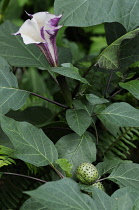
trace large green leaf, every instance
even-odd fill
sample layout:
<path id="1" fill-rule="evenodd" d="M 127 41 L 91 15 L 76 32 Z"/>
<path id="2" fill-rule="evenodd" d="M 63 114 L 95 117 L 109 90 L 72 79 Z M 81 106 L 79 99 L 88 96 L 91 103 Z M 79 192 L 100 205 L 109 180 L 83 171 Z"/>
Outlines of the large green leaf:
<path id="1" fill-rule="evenodd" d="M 0 57 L 0 99 L 1 97 L 0 104 L 0 113 L 4 114 L 8 112 L 10 109 L 17 110 L 23 106 L 26 101 L 27 98 L 29 94 L 29 92 L 18 89 L 17 79 L 16 78 L 10 70 L 10 66 L 8 64 L 4 59 Z"/>
<path id="2" fill-rule="evenodd" d="M 49 182 L 43 185 L 37 189 L 33 191 L 31 191 L 25 192 L 29 195 L 34 199 L 40 203 L 43 204 L 44 207 L 48 207 L 48 209 L 55 210 L 68 210 L 66 209 L 73 210 L 96 210 L 93 200 L 87 195 L 82 193 L 81 192 L 77 183 L 72 180 L 68 178 L 63 178 L 62 180 Z M 26 208 L 22 208 L 21 206 L 21 210 L 23 210 Z M 23 206 L 24 207 L 25 203 Z"/>
<path id="3" fill-rule="evenodd" d="M 122 187 L 131 187 L 135 189 L 138 189 L 139 191 L 139 164 L 131 163 L 123 163 L 121 164 L 115 168 L 109 176 L 108 179 L 109 179 L 116 183 Z"/>
<path id="4" fill-rule="evenodd" d="M 119 102 L 121 103 L 114 103 L 106 108 L 106 109 L 101 112 L 98 111 L 100 110 L 96 111 L 98 117 L 104 124 L 104 126 L 106 122 L 107 123 L 112 124 L 116 126 L 127 127 L 125 126 L 134 127 L 139 127 L 139 110 L 124 102 Z"/>
<path id="5" fill-rule="evenodd" d="M 64 136 L 56 143 L 56 147 L 58 151 L 59 157 L 60 158 L 65 158 L 69 160 L 73 166 L 73 171 L 77 168 L 80 163 L 85 162 L 89 162 L 91 163 L 95 161 L 96 159 L 96 148 L 93 135 L 92 137 L 89 132 L 84 133 L 81 137 L 74 133 L 75 134 L 69 134 L 65 136 Z"/>
<path id="6" fill-rule="evenodd" d="M 133 202 L 128 194 L 129 193 L 125 193 L 125 194 L 118 198 L 117 197 L 115 203 L 113 203 L 113 210 L 129 210 L 133 209 L 134 205 Z"/>
<path id="7" fill-rule="evenodd" d="M 32 198 L 31 198 L 27 200 L 26 200 L 23 205 L 20 209 L 21 210 L 47 210 L 49 209 L 42 204 L 44 203 L 39 202 Z"/>
<path id="8" fill-rule="evenodd" d="M 128 31 L 133 29 L 137 27 L 139 25 L 138 21 L 139 17 L 138 11 L 139 5 L 139 1 L 137 0 L 116 0 L 118 1 L 112 0 L 107 1 L 105 0 L 77 0 L 79 1 L 71 0 L 55 0 L 55 4 L 54 5 L 56 14 L 63 14 L 62 18 L 61 23 L 67 26 L 76 26 L 85 27 L 99 24 L 105 22 L 118 22 L 122 24 Z"/>
<path id="9" fill-rule="evenodd" d="M 70 64 L 71 63 L 66 63 L 61 65 L 63 66 L 61 67 L 49 67 L 48 69 L 51 71 L 67 77 L 77 80 L 83 83 L 87 83 L 88 84 L 87 80 L 84 78 L 83 79 L 79 73 L 78 69 Z"/>
<path id="10" fill-rule="evenodd" d="M 136 202 L 139 198 L 139 191 L 133 188 L 126 187 L 122 187 L 124 188 L 119 189 L 113 193 L 111 197 L 115 200 L 113 201 L 115 201 L 113 206 L 116 207 L 113 209 L 118 210 L 122 210 L 120 209 L 127 210 L 125 209 L 130 210 L 131 210 L 135 204 Z M 137 210 L 136 207 L 134 210 L 136 209 Z"/>
<path id="11" fill-rule="evenodd" d="M 139 49 L 138 45 L 139 41 L 139 28 L 135 30 L 130 32 L 129 32 L 118 39 L 111 44 L 98 56 L 95 66 L 98 66 L 96 67 L 112 70 L 117 70 L 123 67 L 126 67 L 135 62 L 139 60 Z M 130 46 L 129 44 L 130 41 Z"/>
<path id="12" fill-rule="evenodd" d="M 13 148 L 13 146 L 10 140 L 6 134 L 5 134 L 1 128 L 0 126 L 0 145 L 11 148 Z"/>
<path id="13" fill-rule="evenodd" d="M 66 119 L 68 124 L 70 128 L 76 132 L 77 134 L 81 136 L 86 130 L 90 125 L 92 123 L 92 119 L 86 110 L 81 109 L 79 110 L 69 110 L 71 109 L 67 110 L 66 115 Z"/>
<path id="14" fill-rule="evenodd" d="M 98 163 L 96 166 L 97 169 L 99 173 L 99 177 L 102 177 L 100 176 L 104 175 L 108 173 L 111 173 L 114 169 L 116 167 L 120 164 L 126 162 L 128 162 L 123 160 L 118 159 L 116 160 L 109 160 L 102 162 Z"/>
<path id="15" fill-rule="evenodd" d="M 92 192 L 94 202 L 97 207 L 97 209 L 106 210 L 112 210 L 112 200 L 106 193 L 99 189 L 95 188 L 94 188 Z"/>
<path id="16" fill-rule="evenodd" d="M 18 31 L 18 27 L 12 24 L 11 22 L 7 21 L 1 25 L 0 28 L 0 56 L 1 56 L 7 60 L 11 65 L 19 67 L 27 67 L 31 66 L 40 68 L 45 69 L 49 66 L 49 65 L 46 59 L 40 50 L 33 44 L 29 45 L 25 45 L 23 42 L 22 38 L 19 36 L 15 36 L 11 34 L 14 33 Z"/>
<path id="17" fill-rule="evenodd" d="M 14 120 L 7 117 L 4 117 L 1 121 L 1 125 L 3 130 L 7 135 L 9 137 L 15 148 L 15 156 L 20 159 L 27 162 L 37 166 L 44 166 L 50 164 L 51 164 L 56 160 L 58 159 L 57 151 L 54 145 L 51 141 L 43 132 L 43 131 L 28 123 L 24 122 L 18 122 Z"/>
<path id="18" fill-rule="evenodd" d="M 120 82 L 119 85 L 123 88 L 129 91 L 133 96 L 139 100 L 139 80 L 131 80 L 131 81 L 124 83 Z"/>

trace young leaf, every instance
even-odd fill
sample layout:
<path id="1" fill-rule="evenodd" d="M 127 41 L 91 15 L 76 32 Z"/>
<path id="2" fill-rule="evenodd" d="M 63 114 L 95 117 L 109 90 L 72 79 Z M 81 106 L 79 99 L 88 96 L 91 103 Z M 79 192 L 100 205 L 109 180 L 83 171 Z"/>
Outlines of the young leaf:
<path id="1" fill-rule="evenodd" d="M 23 106 L 26 101 L 27 98 L 29 94 L 29 92 L 18 89 L 18 85 L 17 80 L 13 73 L 10 71 L 10 67 L 6 61 L 6 60 L 0 57 L 0 99 L 1 97 L 0 104 L 0 113 L 3 114 L 7 113 L 10 109 L 17 110 Z"/>
<path id="2" fill-rule="evenodd" d="M 64 158 L 68 159 L 73 166 L 73 170 L 75 171 L 79 164 L 83 162 L 87 162 L 91 163 L 95 161 L 96 159 L 96 147 L 94 141 L 94 137 L 89 134 L 91 133 L 87 132 L 86 133 L 81 136 L 81 137 L 76 134 L 75 133 L 64 136 L 56 143 L 56 147 L 58 151 L 59 157 L 60 158 Z"/>
<path id="3" fill-rule="evenodd" d="M 67 176 L 70 177 L 73 175 L 71 174 L 72 164 L 65 158 L 61 158 L 57 160 L 56 163 L 59 164 L 60 167 L 65 171 Z"/>
<path id="4" fill-rule="evenodd" d="M 97 114 L 98 118 L 104 123 L 104 126 L 106 121 L 106 123 L 110 123 L 117 126 L 126 127 L 139 127 L 139 110 L 137 109 L 136 109 L 127 103 L 123 102 L 119 102 L 121 103 L 114 103 L 106 108 L 106 109 L 102 111 L 102 112 L 98 110 Z"/>
<path id="5" fill-rule="evenodd" d="M 99 98 L 99 97 L 93 94 L 87 94 L 86 97 L 87 100 L 93 105 L 99 104 L 108 103 L 109 101 L 108 100 L 103 98 Z"/>
<path id="6" fill-rule="evenodd" d="M 139 80 L 131 80 L 131 81 L 124 83 L 120 82 L 119 85 L 123 88 L 129 91 L 133 96 L 139 100 L 139 90 L 138 92 L 139 88 Z"/>
<path id="7" fill-rule="evenodd" d="M 78 184 L 69 178 L 63 178 L 62 180 L 49 182 L 43 185 L 37 189 L 32 191 L 27 191 L 26 193 L 32 197 L 32 198 L 40 203 L 45 207 L 52 210 L 68 210 L 66 209 L 75 210 L 79 210 L 77 209 L 84 210 L 96 210 L 93 200 L 87 195 L 82 193 L 81 192 L 79 188 Z M 24 208 L 21 208 L 21 210 L 24 210 Z"/>
<path id="8" fill-rule="evenodd" d="M 139 164 L 131 163 L 123 163 L 121 164 L 115 168 L 109 176 L 108 179 L 109 179 L 118 184 L 119 186 L 123 187 L 127 186 L 125 187 L 131 187 L 135 189 L 138 189 L 139 191 Z"/>
<path id="9" fill-rule="evenodd" d="M 43 131 L 28 123 L 24 122 L 18 122 L 14 120 L 7 117 L 3 117 L 5 118 L 1 119 L 1 124 L 3 131 L 7 134 L 14 146 L 16 151 L 15 152 L 15 156 L 20 159 L 24 161 L 32 164 L 36 166 L 44 166 L 50 164 L 52 164 L 58 158 L 57 151 L 53 143 L 43 132 Z"/>
<path id="10" fill-rule="evenodd" d="M 55 14 L 60 15 L 58 14 L 63 14 L 60 24 L 64 24 L 66 26 L 74 26 L 85 27 L 89 26 L 96 25 L 106 22 L 118 22 L 120 23 L 129 31 L 135 28 L 139 25 L 138 23 L 139 15 L 137 12 L 137 8 L 139 7 L 139 3 L 138 0 L 126 0 L 118 1 L 111 0 L 107 1 L 103 0 L 80 0 L 76 1 L 72 0 L 55 0 L 54 8 L 55 10 Z M 136 13 L 136 19 L 135 17 L 134 13 L 135 15 Z"/>
<path id="11" fill-rule="evenodd" d="M 83 79 L 79 73 L 78 69 L 75 67 L 71 65 L 73 64 L 66 63 L 61 65 L 63 66 L 61 67 L 50 67 L 46 69 L 50 69 L 48 70 L 52 71 L 59 74 L 67 77 L 70 78 L 77 80 L 83 83 L 87 83 L 88 84 L 87 80 L 84 78 Z"/>
<path id="12" fill-rule="evenodd" d="M 138 27 L 137 29 L 129 32 L 118 39 L 111 44 L 98 56 L 95 66 L 106 69 L 111 70 L 118 70 L 121 68 L 126 67 L 135 62 L 139 60 L 138 49 L 139 37 L 138 39 L 139 29 Z M 130 41 L 130 45 L 129 47 L 129 43 Z M 128 48 L 127 46 L 128 44 Z M 130 56 L 130 60 L 129 58 Z"/>
<path id="13" fill-rule="evenodd" d="M 70 109 L 66 111 L 66 119 L 68 124 L 70 128 L 74 131 L 80 136 L 82 135 L 91 124 L 92 123 L 92 119 L 86 110 L 81 109 L 79 110 L 70 110 Z"/>

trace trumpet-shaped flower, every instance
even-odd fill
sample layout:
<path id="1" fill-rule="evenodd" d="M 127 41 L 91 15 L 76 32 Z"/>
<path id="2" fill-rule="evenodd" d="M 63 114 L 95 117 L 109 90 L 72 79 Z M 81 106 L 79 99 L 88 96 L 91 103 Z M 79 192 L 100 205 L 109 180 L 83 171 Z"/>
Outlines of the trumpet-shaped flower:
<path id="1" fill-rule="evenodd" d="M 19 29 L 20 30 L 12 35 L 21 35 L 22 39 L 23 37 L 23 41 L 26 45 L 29 44 L 36 44 L 44 54 L 48 61 L 51 66 L 57 66 L 58 64 L 58 56 L 56 44 L 56 35 L 58 31 L 62 26 L 58 26 L 58 23 L 62 16 L 62 15 L 57 16 L 53 14 L 51 14 L 47 12 L 39 12 L 32 15 L 28 14 L 28 16 L 32 19 L 27 19 Z"/>

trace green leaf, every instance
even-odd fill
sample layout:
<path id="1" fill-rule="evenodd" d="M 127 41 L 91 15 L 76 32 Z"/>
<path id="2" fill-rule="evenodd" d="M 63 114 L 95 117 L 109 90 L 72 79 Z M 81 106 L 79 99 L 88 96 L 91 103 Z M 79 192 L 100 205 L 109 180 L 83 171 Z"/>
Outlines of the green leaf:
<path id="1" fill-rule="evenodd" d="M 30 124 L 25 122 L 18 122 L 14 120 L 7 117 L 4 117 L 1 121 L 1 125 L 3 130 L 8 136 L 13 144 L 15 148 L 15 156 L 20 159 L 24 161 L 32 164 L 36 166 L 44 166 L 50 164 L 52 164 L 58 158 L 57 153 L 57 151 L 54 145 L 48 137 L 44 134 L 42 130 L 37 128 Z"/>
<path id="2" fill-rule="evenodd" d="M 118 22 L 122 24 L 128 31 L 133 29 L 137 27 L 138 26 L 138 22 L 139 16 L 137 8 L 139 7 L 139 3 L 138 0 L 131 0 L 133 1 L 127 0 L 117 1 L 111 0 L 107 1 L 103 0 L 77 0 L 79 1 L 71 0 L 55 0 L 54 8 L 55 10 L 55 14 L 60 15 L 58 14 L 63 14 L 60 24 L 64 24 L 66 26 L 74 26 L 85 27 L 100 24 L 106 22 Z M 136 13 L 136 17 L 135 19 L 135 15 Z"/>
<path id="3" fill-rule="evenodd" d="M 108 103 L 109 101 L 108 100 L 103 98 L 99 98 L 99 97 L 93 94 L 87 94 L 86 97 L 87 100 L 93 105 L 99 104 Z"/>
<path id="4" fill-rule="evenodd" d="M 69 178 L 63 178 L 62 180 L 49 182 L 43 185 L 37 189 L 33 191 L 31 191 L 25 192 L 29 195 L 34 199 L 40 203 L 45 207 L 52 210 L 68 210 L 66 209 L 75 210 L 93 210 L 95 209 L 93 200 L 87 195 L 82 193 L 81 192 L 79 188 L 78 184 Z M 22 207 L 21 210 L 23 210 Z"/>
<path id="5" fill-rule="evenodd" d="M 129 210 L 133 209 L 134 206 L 132 201 L 127 192 L 126 194 L 125 194 L 122 196 L 118 198 L 117 197 L 114 204 L 113 202 L 113 210 Z"/>
<path id="6" fill-rule="evenodd" d="M 58 47 L 58 59 L 59 65 L 64 63 L 68 63 L 72 62 L 72 57 L 70 49 L 65 47 Z M 63 36 L 61 37 L 62 39 L 62 43 L 63 41 Z"/>
<path id="7" fill-rule="evenodd" d="M 138 92 L 139 88 L 139 80 L 131 80 L 131 81 L 124 83 L 120 82 L 119 85 L 123 88 L 129 91 L 133 96 L 139 100 L 139 90 Z"/>
<path id="8" fill-rule="evenodd" d="M 0 104 L 0 113 L 4 114 L 8 112 L 10 109 L 17 110 L 23 106 L 26 101 L 27 98 L 29 94 L 29 92 L 18 89 L 18 85 L 17 80 L 13 73 L 10 71 L 10 67 L 6 61 L 2 58 L 0 56 L 0 99 L 1 97 Z"/>
<path id="9" fill-rule="evenodd" d="M 92 115 L 94 108 L 91 104 L 92 103 L 90 103 L 86 100 L 79 100 L 75 99 L 73 102 L 73 105 L 76 110 L 80 110 L 83 109 L 87 111 L 90 116 Z"/>
<path id="10" fill-rule="evenodd" d="M 138 49 L 138 44 L 139 40 L 138 36 L 139 32 L 139 27 L 138 29 L 131 31 L 119 38 L 111 44 L 98 56 L 95 66 L 106 69 L 111 70 L 119 70 L 120 68 L 127 67 L 131 64 L 139 60 Z"/>
<path id="11" fill-rule="evenodd" d="M 69 177 L 73 175 L 71 173 L 72 165 L 67 159 L 63 158 L 60 159 L 59 159 L 56 161 L 57 165 L 58 163 L 60 167 L 65 171 L 67 176 Z"/>
<path id="12" fill-rule="evenodd" d="M 7 60 L 10 64 L 10 65 L 20 67 L 30 67 L 30 66 L 46 69 L 49 65 L 46 59 L 41 51 L 33 44 L 29 45 L 25 45 L 23 42 L 22 38 L 19 36 L 10 35 L 18 31 L 18 27 L 17 27 L 10 22 L 11 21 L 7 21 L 1 25 L 0 28 L 0 46 L 1 44 L 0 51 L 0 56 L 1 56 Z"/>
<path id="13" fill-rule="evenodd" d="M 106 108 L 106 109 L 101 112 L 101 111 L 96 112 L 98 117 L 102 122 L 105 126 L 105 122 L 110 124 L 110 123 L 116 126 L 127 127 L 139 127 L 139 110 L 124 102 L 119 102 L 121 103 L 114 103 Z"/>
<path id="14" fill-rule="evenodd" d="M 14 149 L 13 148 L 13 146 L 10 140 L 6 134 L 5 134 L 1 128 L 1 125 L 0 127 L 0 145 Z"/>
<path id="15" fill-rule="evenodd" d="M 123 163 L 121 164 L 115 168 L 109 176 L 108 179 L 109 179 L 116 183 L 121 187 L 131 187 L 135 189 L 138 189 L 139 191 L 139 164 L 131 163 Z"/>
<path id="16" fill-rule="evenodd" d="M 97 209 L 106 210 L 112 210 L 112 200 L 106 193 L 101 190 L 94 187 L 92 193 L 94 202 L 97 207 Z"/>
<path id="17" fill-rule="evenodd" d="M 86 110 L 80 109 L 82 110 L 70 110 L 70 109 L 66 111 L 66 119 L 68 124 L 70 128 L 74 131 L 80 136 L 83 134 L 90 125 L 92 123 L 92 119 Z"/>
<path id="18" fill-rule="evenodd" d="M 28 198 L 30 199 L 26 200 L 20 209 L 21 210 L 48 210 L 48 208 L 46 207 L 44 207 L 43 203 L 39 202 L 32 198 Z"/>
<path id="19" fill-rule="evenodd" d="M 95 140 L 93 136 L 88 132 L 87 132 L 81 136 L 81 137 L 76 134 L 75 133 L 64 136 L 60 139 L 58 141 L 56 144 L 56 147 L 58 151 L 59 157 L 60 158 L 65 158 L 70 161 L 70 162 L 73 166 L 73 172 L 77 168 L 80 163 L 85 162 L 89 162 L 91 163 L 95 161 L 96 159 L 96 147 L 94 141 Z"/>
<path id="20" fill-rule="evenodd" d="M 115 168 L 115 166 L 116 168 L 119 164 L 124 163 L 129 161 L 120 160 L 116 159 L 118 160 L 109 160 L 102 162 L 98 163 L 96 166 L 97 169 L 99 173 L 99 177 L 101 177 L 103 175 L 108 174 L 106 173 L 111 173 Z"/>
<path id="21" fill-rule="evenodd" d="M 128 187 L 125 187 L 121 188 L 117 190 L 113 193 L 111 197 L 116 201 L 114 202 L 118 204 L 119 203 L 121 202 L 119 202 L 121 197 L 122 197 L 122 200 L 124 196 L 126 197 L 128 195 L 130 199 L 130 201 L 131 199 L 133 203 L 137 202 L 135 201 L 139 199 L 139 191 L 136 189 Z M 127 202 L 128 204 L 128 200 L 127 198 Z M 119 210 L 121 210 L 120 207 Z M 122 202 L 121 205 L 122 207 Z M 131 207 L 130 209 L 132 209 Z"/>
<path id="22" fill-rule="evenodd" d="M 98 210 L 100 209 L 103 210 L 112 210 L 112 201 L 113 201 L 110 196 L 109 196 L 103 191 L 95 187 L 92 186 L 94 185 L 86 185 L 79 183 L 79 185 L 82 191 L 88 192 L 90 195 L 90 193 L 92 194 L 92 198 Z"/>
<path id="23" fill-rule="evenodd" d="M 81 77 L 77 68 L 72 66 L 72 64 L 68 63 L 64 63 L 66 64 L 62 64 L 62 67 L 50 67 L 46 69 L 49 69 L 51 71 L 67 77 L 70 78 L 77 80 L 83 83 L 87 83 L 88 84 L 87 80 L 86 79 Z"/>

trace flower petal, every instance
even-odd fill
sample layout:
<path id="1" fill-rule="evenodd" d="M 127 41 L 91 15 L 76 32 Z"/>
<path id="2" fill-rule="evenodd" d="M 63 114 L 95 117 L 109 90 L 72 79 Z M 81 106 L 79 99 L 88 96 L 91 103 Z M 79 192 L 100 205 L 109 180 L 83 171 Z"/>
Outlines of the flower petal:
<path id="1" fill-rule="evenodd" d="M 45 27 L 45 31 L 48 32 L 46 33 L 52 36 L 56 36 L 56 35 L 58 31 L 62 26 L 57 26 L 53 28 L 51 27 L 47 28 L 49 27 Z"/>
<path id="2" fill-rule="evenodd" d="M 22 26 L 20 28 L 18 32 L 13 35 L 15 35 L 20 34 L 23 39 L 24 43 L 27 44 L 36 43 L 45 42 L 42 38 L 40 34 L 40 31 L 37 24 L 34 20 L 28 20 L 30 19 L 26 20 Z"/>
<path id="3" fill-rule="evenodd" d="M 58 23 L 62 16 L 63 15 L 58 15 L 60 16 L 55 16 L 55 17 L 49 20 L 49 24 L 53 26 L 57 26 Z"/>
<path id="4" fill-rule="evenodd" d="M 57 26 L 57 25 L 59 21 L 62 16 L 62 15 L 57 16 L 53 14 L 51 14 L 47 12 L 39 12 L 37 13 L 33 14 L 35 15 L 31 15 L 36 21 L 37 22 L 40 29 L 46 24 L 44 23 L 48 23 L 53 26 Z"/>

